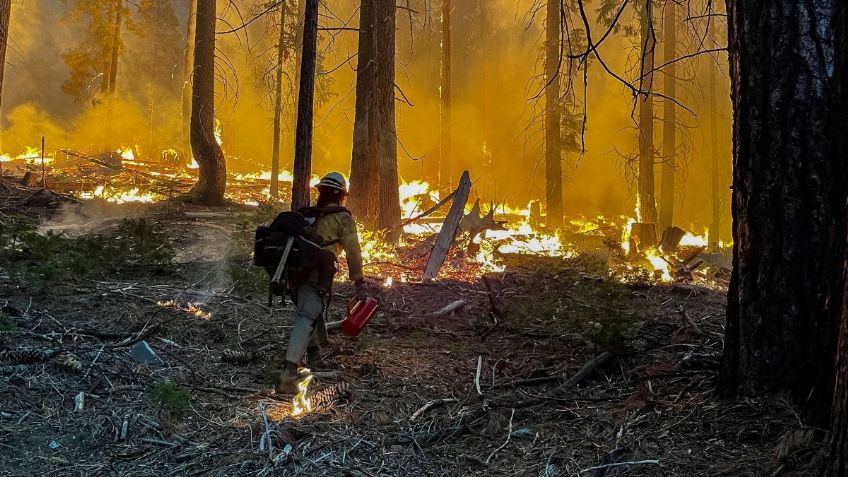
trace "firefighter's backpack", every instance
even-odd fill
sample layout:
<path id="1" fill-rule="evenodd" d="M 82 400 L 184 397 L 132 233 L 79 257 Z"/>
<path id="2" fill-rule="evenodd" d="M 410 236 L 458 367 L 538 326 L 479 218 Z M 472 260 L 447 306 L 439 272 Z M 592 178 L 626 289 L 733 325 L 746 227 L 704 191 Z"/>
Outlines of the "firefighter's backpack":
<path id="1" fill-rule="evenodd" d="M 253 265 L 264 268 L 270 276 L 273 276 L 280 262 L 289 239 L 293 239 L 291 248 L 284 267 L 289 274 L 294 273 L 302 277 L 310 275 L 312 271 L 317 270 L 319 287 L 328 290 L 335 274 L 335 254 L 323 248 L 338 241 L 325 242 L 314 229 L 314 224 L 319 218 L 337 213 L 350 213 L 349 209 L 339 206 L 332 207 L 310 207 L 292 211 L 281 212 L 269 225 L 261 225 L 256 228 Z"/>

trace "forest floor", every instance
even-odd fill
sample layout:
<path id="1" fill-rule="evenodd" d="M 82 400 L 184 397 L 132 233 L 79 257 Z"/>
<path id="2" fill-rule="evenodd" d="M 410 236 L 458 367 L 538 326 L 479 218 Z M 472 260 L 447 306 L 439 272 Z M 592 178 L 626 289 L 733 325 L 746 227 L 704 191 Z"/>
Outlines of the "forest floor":
<path id="1" fill-rule="evenodd" d="M 19 206 L 0 208 L 4 238 L 26 252 L 0 262 L 0 456 L 0 475 L 334 475 L 733 476 L 771 476 L 780 464 L 774 452 L 781 435 L 799 426 L 790 406 L 778 399 L 727 401 L 714 393 L 724 320 L 725 293 L 692 286 L 617 283 L 608 279 L 596 254 L 569 259 L 509 256 L 507 272 L 487 274 L 487 281 L 441 281 L 435 284 L 398 283 L 380 293 L 382 311 L 358 339 L 332 334 L 326 356 L 335 368 L 313 380 L 311 388 L 328 398 L 307 415 L 290 417 L 290 398 L 270 392 L 291 323 L 292 307 L 267 308 L 264 271 L 252 269 L 248 253 L 256 210 L 217 210 L 88 204 L 54 209 Z M 41 229 L 102 234 L 106 241 L 27 235 L 25 222 L 35 217 Z M 329 318 L 340 319 L 352 291 L 350 285 L 338 285 Z M 139 364 L 127 351 L 143 340 L 158 357 L 155 363 Z M 467 301 L 465 308 L 438 318 L 432 313 L 460 298 Z M 259 450 L 266 429 L 270 433 L 271 449 Z M 587 374 L 577 372 L 588 364 L 600 364 Z M 586 374 L 575 387 L 568 378 Z"/>

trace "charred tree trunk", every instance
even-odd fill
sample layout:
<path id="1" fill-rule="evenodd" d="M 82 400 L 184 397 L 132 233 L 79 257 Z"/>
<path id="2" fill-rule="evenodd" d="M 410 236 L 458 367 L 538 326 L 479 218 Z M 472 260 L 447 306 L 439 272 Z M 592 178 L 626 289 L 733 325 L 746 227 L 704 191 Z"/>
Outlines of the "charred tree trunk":
<path id="1" fill-rule="evenodd" d="M 116 4 L 115 17 L 113 28 L 112 41 L 109 65 L 108 74 L 108 93 L 113 96 L 116 90 L 118 62 L 120 51 L 122 47 L 121 36 L 121 27 L 123 19 L 124 9 L 124 0 L 118 0 Z"/>
<path id="2" fill-rule="evenodd" d="M 0 0 L 0 106 L 2 106 L 2 99 L 4 79 L 6 49 L 9 35 L 9 30 L 11 7 L 11 0 Z M 2 170 L 0 170 L 0 175 L 2 175 Z M 2 168 L 2 164 L 0 164 L 0 168 Z"/>
<path id="3" fill-rule="evenodd" d="M 721 212 L 720 176 L 718 143 L 718 133 L 716 105 L 716 80 L 717 82 L 715 59 L 708 55 L 707 59 L 709 71 L 709 105 L 710 162 L 711 184 L 711 197 L 712 217 L 708 236 L 709 246 L 716 246 L 720 240 L 721 226 L 720 228 Z"/>
<path id="4" fill-rule="evenodd" d="M 667 227 L 673 225 L 674 217 L 676 161 L 676 104 L 668 98 L 676 98 L 676 63 L 672 62 L 676 59 L 676 32 L 677 24 L 676 5 L 674 1 L 670 1 L 665 4 L 664 19 L 664 59 L 667 65 L 664 69 L 664 93 L 666 97 L 663 102 L 664 109 L 663 118 L 663 159 L 661 169 L 661 198 L 659 216 L 659 230 L 663 230 Z"/>
<path id="5" fill-rule="evenodd" d="M 271 165 L 270 196 L 275 199 L 278 197 L 279 187 L 279 182 L 278 178 L 280 165 L 281 127 L 283 96 L 283 71 L 285 60 L 285 47 L 284 40 L 285 30 L 286 2 L 282 1 L 279 6 L 280 14 L 280 21 L 277 51 L 277 66 L 275 82 L 275 100 L 273 130 L 273 139 Z"/>
<path id="6" fill-rule="evenodd" d="M 184 156 L 188 156 L 190 148 L 190 129 L 192 102 L 192 85 L 194 49 L 196 25 L 196 13 L 198 0 L 191 0 L 187 22 L 186 41 L 183 70 L 182 105 L 182 114 L 183 148 L 182 152 Z"/>
<path id="7" fill-rule="evenodd" d="M 309 205 L 310 201 L 309 187 L 311 168 L 314 97 L 317 45 L 318 13 L 318 0 L 306 0 L 304 22 L 303 49 L 299 84 L 297 121 L 292 191 L 292 211 Z"/>
<path id="8" fill-rule="evenodd" d="M 557 0 L 548 0 L 546 15 L 545 74 L 546 87 L 545 92 L 545 162 L 546 182 L 545 191 L 546 225 L 552 229 L 562 225 L 563 212 L 562 195 L 562 157 L 560 91 L 561 31 L 561 2 Z"/>
<path id="9" fill-rule="evenodd" d="M 839 316 L 843 293 L 843 264 L 846 237 L 844 209 L 846 190 L 844 159 L 831 153 L 829 127 L 833 107 L 831 77 L 834 65 L 830 22 L 835 2 L 758 1 L 746 2 L 728 1 L 730 62 L 734 116 L 733 227 L 733 268 L 728 295 L 727 321 L 720 387 L 726 394 L 746 396 L 767 392 L 789 391 L 802 406 L 809 424 L 826 426 L 833 395 L 834 361 Z"/>
<path id="10" fill-rule="evenodd" d="M 376 225 L 379 230 L 395 230 L 400 225 L 401 215 L 399 196 L 395 102 L 395 51 L 396 9 L 395 0 L 374 0 L 374 7 L 375 81 L 375 103 L 371 109 L 374 118 L 368 122 L 374 128 L 378 161 L 379 179 L 379 202 Z"/>
<path id="11" fill-rule="evenodd" d="M 836 361 L 836 370 L 832 408 L 832 415 L 831 443 L 828 476 L 833 477 L 848 475 L 848 283 L 846 281 L 843 296 Z M 848 121 L 848 3 L 838 1 L 834 15 L 834 39 L 835 63 L 833 101 L 835 105 L 832 112 L 830 134 L 830 138 L 836 142 L 833 152 L 836 158 L 845 158 L 848 151 L 848 140 L 843 131 Z M 848 275 L 848 262 L 842 262 L 846 268 L 843 273 L 843 281 Z"/>
<path id="12" fill-rule="evenodd" d="M 187 198 L 196 203 L 207 205 L 223 205 L 226 185 L 226 165 L 223 152 L 214 135 L 215 123 L 214 95 L 215 81 L 215 50 L 216 0 L 205 0 L 197 4 L 196 23 L 196 34 L 194 52 L 194 76 L 192 96 L 192 108 L 190 136 L 193 154 L 199 166 L 199 177 L 197 182 L 189 192 Z"/>
<path id="13" fill-rule="evenodd" d="M 442 38 L 441 43 L 440 82 L 440 117 L 439 126 L 440 130 L 439 171 L 439 188 L 445 190 L 452 189 L 451 160 L 451 17 L 452 11 L 451 0 L 442 0 L 441 25 L 441 32 Z"/>
<path id="14" fill-rule="evenodd" d="M 349 203 L 350 209 L 367 228 L 373 229 L 376 225 L 378 197 L 378 188 L 377 179 L 379 175 L 377 154 L 369 153 L 369 146 L 372 142 L 371 137 L 372 128 L 369 122 L 372 116 L 370 109 L 375 102 L 372 97 L 375 93 L 375 60 L 373 2 L 368 0 L 362 0 L 360 10 L 359 42 L 358 49 L 358 62 L 356 74 L 356 90 L 355 113 L 350 181 L 352 185 Z"/>
<path id="15" fill-rule="evenodd" d="M 352 194 L 351 199 L 351 209 L 359 214 L 365 226 L 383 230 L 395 228 L 400 222 L 397 163 L 397 149 L 395 123 L 394 77 L 396 7 L 393 0 L 362 1 L 360 11 L 359 64 L 357 70 L 357 84 L 356 115 L 354 129 L 354 144 L 351 167 Z"/>
<path id="16" fill-rule="evenodd" d="M 641 0 L 640 4 L 641 24 L 641 50 L 640 89 L 643 93 L 639 94 L 639 135 L 638 186 L 637 217 L 641 223 L 656 224 L 657 220 L 654 179 L 654 163 L 655 151 L 653 141 L 653 97 L 650 93 L 653 89 L 653 74 L 656 40 L 654 36 L 652 18 L 652 0 Z"/>

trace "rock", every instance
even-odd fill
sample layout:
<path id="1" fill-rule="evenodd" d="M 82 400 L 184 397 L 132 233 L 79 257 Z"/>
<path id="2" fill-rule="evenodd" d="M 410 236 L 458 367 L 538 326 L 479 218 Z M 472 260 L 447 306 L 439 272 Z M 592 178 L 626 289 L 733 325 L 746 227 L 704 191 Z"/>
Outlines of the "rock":
<path id="1" fill-rule="evenodd" d="M 162 362 L 146 341 L 142 341 L 132 346 L 129 350 L 130 355 L 137 363 L 156 364 Z"/>

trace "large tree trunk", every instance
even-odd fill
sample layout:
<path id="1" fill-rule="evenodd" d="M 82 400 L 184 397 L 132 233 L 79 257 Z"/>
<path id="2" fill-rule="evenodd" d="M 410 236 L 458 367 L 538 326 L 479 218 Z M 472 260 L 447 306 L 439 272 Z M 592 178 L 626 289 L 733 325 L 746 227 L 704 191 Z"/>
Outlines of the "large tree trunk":
<path id="1" fill-rule="evenodd" d="M 123 19 L 124 9 L 124 0 L 118 0 L 116 4 L 115 17 L 113 28 L 111 50 L 108 74 L 109 75 L 108 86 L 108 93 L 113 96 L 116 90 L 118 63 L 120 52 L 122 47 L 121 36 L 121 27 Z"/>
<path id="2" fill-rule="evenodd" d="M 664 7 L 664 59 L 667 65 L 664 69 L 664 93 L 666 97 L 663 102 L 664 107 L 663 120 L 663 159 L 661 169 L 661 199 L 659 215 L 659 229 L 663 230 L 674 223 L 675 189 L 676 159 L 676 104 L 668 98 L 676 98 L 676 65 L 673 61 L 676 57 L 676 32 L 677 26 L 676 5 L 674 1 L 668 1 Z"/>
<path id="3" fill-rule="evenodd" d="M 836 361 L 836 371 L 832 409 L 833 414 L 831 434 L 831 448 L 829 477 L 839 477 L 848 475 L 848 283 L 845 283 L 842 306 Z M 848 121 L 848 3 L 838 0 L 834 16 L 834 36 L 835 62 L 833 99 L 834 106 L 832 113 L 830 128 L 830 138 L 834 141 L 833 156 L 837 158 L 845 158 L 848 153 L 848 139 L 843 132 Z M 848 268 L 843 272 L 843 281 L 848 275 Z"/>
<path id="4" fill-rule="evenodd" d="M 546 15 L 545 73 L 544 79 L 546 83 L 545 96 L 545 171 L 546 175 L 545 190 L 546 222 L 547 227 L 555 228 L 561 226 L 563 217 L 562 188 L 562 157 L 560 89 L 561 9 L 561 4 L 559 0 L 548 0 Z"/>
<path id="5" fill-rule="evenodd" d="M 443 190 L 452 189 L 451 144 L 451 18 L 452 11 L 451 0 L 442 0 L 441 23 L 441 31 L 442 37 L 441 46 L 440 79 L 440 114 L 439 127 L 440 131 L 439 152 L 439 188 Z"/>
<path id="6" fill-rule="evenodd" d="M 717 107 L 716 84 L 717 79 L 715 59 L 711 56 L 707 56 L 707 60 L 709 71 L 708 85 L 709 93 L 709 124 L 711 191 L 711 199 L 712 217 L 708 237 L 710 247 L 719 244 L 721 229 L 720 225 L 721 215 L 720 169 L 719 165 Z"/>
<path id="7" fill-rule="evenodd" d="M 746 396 L 766 392 L 790 391 L 796 400 L 804 405 L 805 416 L 812 425 L 826 425 L 832 396 L 838 318 L 843 292 L 842 270 L 846 238 L 844 210 L 846 188 L 844 159 L 831 153 L 828 126 L 833 106 L 830 79 L 834 65 L 829 23 L 834 2 L 756 1 L 728 1 L 730 62 L 734 116 L 733 229 L 733 270 L 729 288 L 724 357 L 719 382 L 724 393 Z"/>
<path id="8" fill-rule="evenodd" d="M 377 155 L 369 153 L 369 146 L 372 142 L 371 135 L 372 128 L 369 123 L 372 116 L 369 110 L 375 102 L 372 97 L 375 93 L 375 61 L 373 1 L 362 0 L 360 10 L 358 57 L 356 76 L 356 96 L 350 183 L 351 183 L 351 193 L 348 205 L 350 209 L 367 228 L 372 229 L 376 226 L 376 221 L 378 202 L 378 179 L 379 175 Z"/>
<path id="9" fill-rule="evenodd" d="M 270 196 L 275 199 L 278 197 L 279 187 L 279 182 L 278 178 L 280 165 L 281 127 L 283 96 L 283 71 L 285 59 L 285 46 L 284 41 L 285 31 L 286 1 L 281 1 L 279 7 L 280 13 L 279 36 L 278 36 L 276 73 L 275 84 L 275 100 L 273 130 L 273 140 L 271 164 Z"/>
<path id="10" fill-rule="evenodd" d="M 0 106 L 2 103 L 2 98 L 4 79 L 6 49 L 9 35 L 9 30 L 11 7 L 11 0 L 0 0 Z"/>
<path id="11" fill-rule="evenodd" d="M 374 32 L 376 76 L 375 81 L 375 103 L 371 109 L 374 119 L 368 122 L 375 128 L 376 135 L 372 138 L 378 142 L 377 149 L 379 176 L 379 202 L 376 225 L 379 230 L 395 230 L 400 223 L 401 215 L 399 196 L 395 102 L 395 49 L 396 9 L 395 0 L 374 0 Z"/>
<path id="12" fill-rule="evenodd" d="M 655 152 L 653 142 L 653 97 L 650 93 L 653 89 L 653 79 L 654 57 L 656 41 L 652 28 L 652 0 L 640 0 L 641 48 L 640 90 L 645 93 L 639 95 L 639 137 L 638 182 L 637 213 L 639 222 L 656 225 L 657 221 L 654 180 L 654 162 Z"/>
<path id="13" fill-rule="evenodd" d="M 194 49 L 196 25 L 196 13 L 198 0 L 190 0 L 189 14 L 187 22 L 186 41 L 183 70 L 182 105 L 182 115 L 183 147 L 182 151 L 183 155 L 188 156 L 188 152 L 190 148 L 190 127 L 192 103 L 192 85 Z"/>
<path id="14" fill-rule="evenodd" d="M 352 196 L 350 205 L 367 227 L 385 230 L 395 228 L 401 221 L 398 189 L 397 152 L 395 121 L 394 73 L 396 8 L 393 0 L 363 1 L 360 10 L 359 63 L 357 69 L 357 84 L 356 115 L 354 129 L 354 143 L 351 167 Z"/>
<path id="15" fill-rule="evenodd" d="M 215 123 L 215 99 L 214 95 L 215 81 L 215 50 L 216 0 L 205 0 L 197 3 L 194 65 L 194 76 L 192 96 L 192 109 L 190 135 L 193 154 L 199 166 L 199 179 L 188 194 L 188 199 L 199 204 L 210 205 L 223 205 L 226 185 L 226 166 L 223 152 L 214 135 Z"/>
<path id="16" fill-rule="evenodd" d="M 309 185 L 311 173 L 311 167 L 314 97 L 317 45 L 318 13 L 318 0 L 306 0 L 304 20 L 303 51 L 300 73 L 295 151 L 293 173 L 292 196 L 292 210 L 309 206 L 310 200 Z"/>

